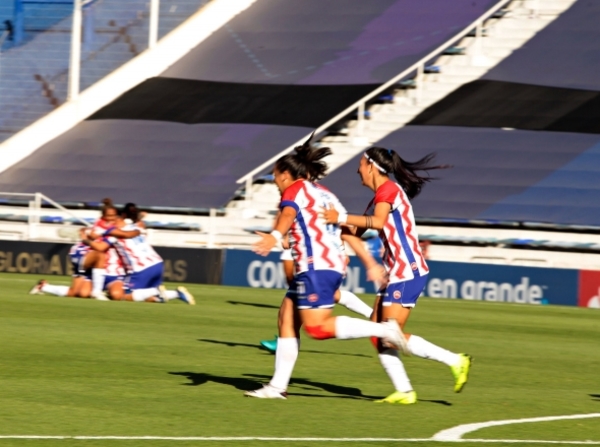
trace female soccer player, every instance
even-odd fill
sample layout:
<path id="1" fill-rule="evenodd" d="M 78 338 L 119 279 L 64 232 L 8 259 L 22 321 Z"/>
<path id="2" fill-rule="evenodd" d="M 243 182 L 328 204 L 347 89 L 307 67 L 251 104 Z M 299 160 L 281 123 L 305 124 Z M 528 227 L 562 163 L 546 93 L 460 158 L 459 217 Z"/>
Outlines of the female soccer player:
<path id="1" fill-rule="evenodd" d="M 282 195 L 280 205 L 281 211 L 277 218 L 274 229 L 270 234 L 261 234 L 261 238 L 253 247 L 258 254 L 265 256 L 282 240 L 282 236 L 290 231 L 296 274 L 280 308 L 280 337 L 277 345 L 274 375 L 269 384 L 258 390 L 245 392 L 248 397 L 285 399 L 287 387 L 299 352 L 299 329 L 303 325 L 308 335 L 319 340 L 332 338 L 345 339 L 368 337 L 382 338 L 387 345 L 398 346 L 404 340 L 399 327 L 395 321 L 379 323 L 342 316 L 335 318 L 331 314 L 334 303 L 334 294 L 340 287 L 346 266 L 346 259 L 342 248 L 341 231 L 339 224 L 326 225 L 319 217 L 319 212 L 331 203 L 341 209 L 341 205 L 334 195 L 314 182 L 323 177 L 328 166 L 320 160 L 332 152 L 329 148 L 311 148 L 310 139 L 301 146 L 296 147 L 294 152 L 277 159 L 274 170 L 275 181 Z"/>
<path id="2" fill-rule="evenodd" d="M 383 260 L 389 275 L 388 284 L 379 290 L 374 314 L 375 320 L 394 319 L 403 329 L 425 285 L 429 270 L 419 246 L 412 207 L 409 200 L 417 196 L 430 177 L 419 175 L 419 171 L 426 171 L 448 167 L 430 165 L 435 155 L 431 154 L 413 163 L 403 160 L 395 151 L 372 146 L 361 158 L 358 170 L 363 185 L 373 190 L 375 194 L 363 216 L 349 215 L 342 209 L 325 209 L 322 214 L 328 224 L 343 224 L 357 228 L 359 233 L 369 228 L 378 230 L 385 247 Z M 405 334 L 406 342 L 400 346 L 403 353 L 438 361 L 450 366 L 455 379 L 455 392 L 460 392 L 467 381 L 472 358 L 466 354 L 456 354 L 435 345 L 416 335 Z M 379 402 L 406 404 L 416 403 L 417 397 L 396 350 L 383 346 L 379 341 L 378 348 L 380 360 L 397 391 Z M 390 181 L 389 174 L 393 174 L 397 182 Z"/>

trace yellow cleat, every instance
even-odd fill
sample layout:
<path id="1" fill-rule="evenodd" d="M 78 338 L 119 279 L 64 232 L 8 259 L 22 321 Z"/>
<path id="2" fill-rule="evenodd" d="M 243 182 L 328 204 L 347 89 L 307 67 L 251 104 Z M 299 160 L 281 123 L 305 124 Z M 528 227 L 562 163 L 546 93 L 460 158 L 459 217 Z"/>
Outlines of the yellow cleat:
<path id="1" fill-rule="evenodd" d="M 405 404 L 406 405 L 411 404 L 415 404 L 417 401 L 417 395 L 415 391 L 403 392 L 396 391 L 390 395 L 383 399 L 375 401 L 377 403 Z"/>
<path id="2" fill-rule="evenodd" d="M 460 360 L 458 364 L 450 367 L 455 380 L 454 392 L 460 393 L 464 387 L 467 382 L 470 369 L 472 362 L 472 357 L 467 354 L 459 354 Z"/>

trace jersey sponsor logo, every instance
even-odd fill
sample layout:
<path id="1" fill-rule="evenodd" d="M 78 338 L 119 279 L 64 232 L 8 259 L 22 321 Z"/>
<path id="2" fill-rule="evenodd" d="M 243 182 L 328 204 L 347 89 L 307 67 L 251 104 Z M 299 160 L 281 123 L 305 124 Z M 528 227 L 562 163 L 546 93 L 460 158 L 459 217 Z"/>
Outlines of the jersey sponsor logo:
<path id="1" fill-rule="evenodd" d="M 418 269 L 416 262 L 412 262 L 410 265 L 412 270 L 415 271 Z"/>
<path id="2" fill-rule="evenodd" d="M 394 291 L 393 295 L 394 299 L 400 299 L 401 297 L 401 292 L 397 290 L 395 291 Z"/>
<path id="3" fill-rule="evenodd" d="M 318 301 L 318 295 L 313 293 L 314 294 L 310 294 L 307 299 L 308 299 L 309 302 L 313 303 L 317 301 Z"/>

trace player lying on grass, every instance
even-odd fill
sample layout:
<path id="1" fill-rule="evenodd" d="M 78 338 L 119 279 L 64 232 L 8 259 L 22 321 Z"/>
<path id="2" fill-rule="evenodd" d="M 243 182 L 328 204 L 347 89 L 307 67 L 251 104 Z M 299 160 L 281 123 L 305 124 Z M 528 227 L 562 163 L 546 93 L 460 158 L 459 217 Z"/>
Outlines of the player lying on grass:
<path id="1" fill-rule="evenodd" d="M 294 152 L 277 159 L 274 170 L 274 179 L 282 195 L 280 206 L 281 211 L 277 218 L 274 231 L 269 234 L 261 234 L 261 238 L 252 248 L 259 254 L 265 256 L 282 240 L 282 235 L 289 232 L 296 268 L 296 273 L 280 308 L 280 337 L 277 345 L 274 374 L 269 384 L 258 390 L 245 392 L 245 396 L 261 398 L 285 399 L 287 389 L 299 351 L 299 330 L 302 325 L 308 335 L 319 340 L 332 338 L 349 339 L 372 337 L 382 338 L 386 344 L 396 347 L 404 340 L 397 322 L 380 323 L 342 316 L 332 317 L 335 293 L 340 287 L 346 267 L 346 259 L 341 238 L 341 227 L 337 224 L 326 225 L 318 215 L 321 208 L 333 202 L 339 209 L 341 205 L 333 194 L 314 182 L 323 177 L 328 166 L 321 159 L 332 153 L 329 148 L 312 148 L 310 139 L 302 145 L 295 148 Z"/>
<path id="2" fill-rule="evenodd" d="M 368 228 L 378 230 L 385 247 L 383 261 L 388 273 L 388 284 L 379 290 L 375 307 L 373 321 L 386 321 L 393 318 L 403 329 L 425 286 L 429 270 L 419 246 L 412 207 L 409 200 L 419 194 L 423 185 L 432 178 L 417 173 L 447 167 L 430 165 L 435 155 L 429 155 L 414 163 L 406 162 L 393 150 L 374 147 L 367 150 L 360 160 L 358 172 L 363 185 L 373 190 L 374 196 L 363 216 L 350 215 L 336 204 L 323 210 L 322 214 L 328 224 L 343 224 L 358 229 L 357 235 Z M 466 354 L 456 354 L 433 344 L 416 335 L 406 334 L 400 349 L 402 353 L 438 361 L 450 366 L 455 379 L 455 391 L 460 392 L 467 381 L 472 358 Z M 416 403 L 417 397 L 413 389 L 397 350 L 383 345 L 381 341 L 377 341 L 380 362 L 397 390 L 381 402 L 408 404 Z M 389 174 L 393 174 L 397 183 L 390 179 Z"/>

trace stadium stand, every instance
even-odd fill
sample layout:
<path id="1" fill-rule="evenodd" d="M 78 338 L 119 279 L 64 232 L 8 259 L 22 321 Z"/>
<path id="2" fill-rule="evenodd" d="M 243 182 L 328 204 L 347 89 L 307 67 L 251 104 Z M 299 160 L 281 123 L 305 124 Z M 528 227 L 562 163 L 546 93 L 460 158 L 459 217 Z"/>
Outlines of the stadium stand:
<path id="1" fill-rule="evenodd" d="M 312 127 L 362 97 L 365 93 L 411 65 L 479 16 L 497 1 L 487 0 L 434 1 L 434 5 L 404 0 L 380 0 L 366 3 L 358 0 L 344 2 L 308 0 L 290 5 L 284 2 L 265 0 L 254 4 L 215 33 L 157 78 L 146 81 L 65 134 L 41 148 L 29 157 L 0 174 L 0 188 L 7 191 L 34 192 L 39 190 L 59 201 L 90 201 L 107 195 L 119 202 L 131 200 L 145 206 L 218 207 L 225 205 L 238 187 L 235 180 L 257 165 L 308 133 Z M 103 182 L 81 182 L 99 174 L 98 166 L 102 166 Z M 190 110 L 187 93 L 202 106 Z M 201 104 L 197 99 L 208 91 L 214 92 Z M 75 157 L 82 147 L 86 148 L 86 157 Z M 127 166 L 127 175 L 122 175 L 123 166 Z M 257 110 L 272 110 L 264 115 Z"/>
<path id="2" fill-rule="evenodd" d="M 15 133 L 64 103 L 67 95 L 72 4 L 58 3 L 52 1 L 36 0 L 23 2 L 23 41 L 6 39 L 1 49 L 0 60 L 0 97 L 2 101 L 0 112 L 0 143 Z M 117 0 L 96 0 L 84 8 L 84 37 L 81 68 L 81 88 L 85 89 L 146 49 L 148 44 L 148 1 L 132 0 L 125 2 Z M 162 0 L 159 27 L 159 37 L 167 34 L 209 0 Z M 0 0 L 0 20 L 10 20 L 14 25 L 16 4 L 15 0 Z"/>
<path id="3" fill-rule="evenodd" d="M 600 111 L 598 100 L 600 88 L 596 75 L 598 59 L 584 57 L 600 50 L 596 23 L 600 17 L 600 3 L 576 2 L 571 8 L 479 80 L 467 84 L 426 109 L 404 127 L 376 143 L 381 146 L 396 148 L 409 159 L 418 158 L 428 152 L 438 152 L 440 161 L 455 165 L 453 169 L 440 173 L 441 180 L 431 183 L 415 201 L 415 210 L 419 217 L 425 218 L 525 222 L 600 227 L 600 212 L 597 206 L 598 188 L 600 181 L 600 139 L 597 121 Z M 325 182 L 340 191 L 341 200 L 354 210 L 363 206 L 365 195 L 352 179 L 357 158 L 333 173 Z"/>

